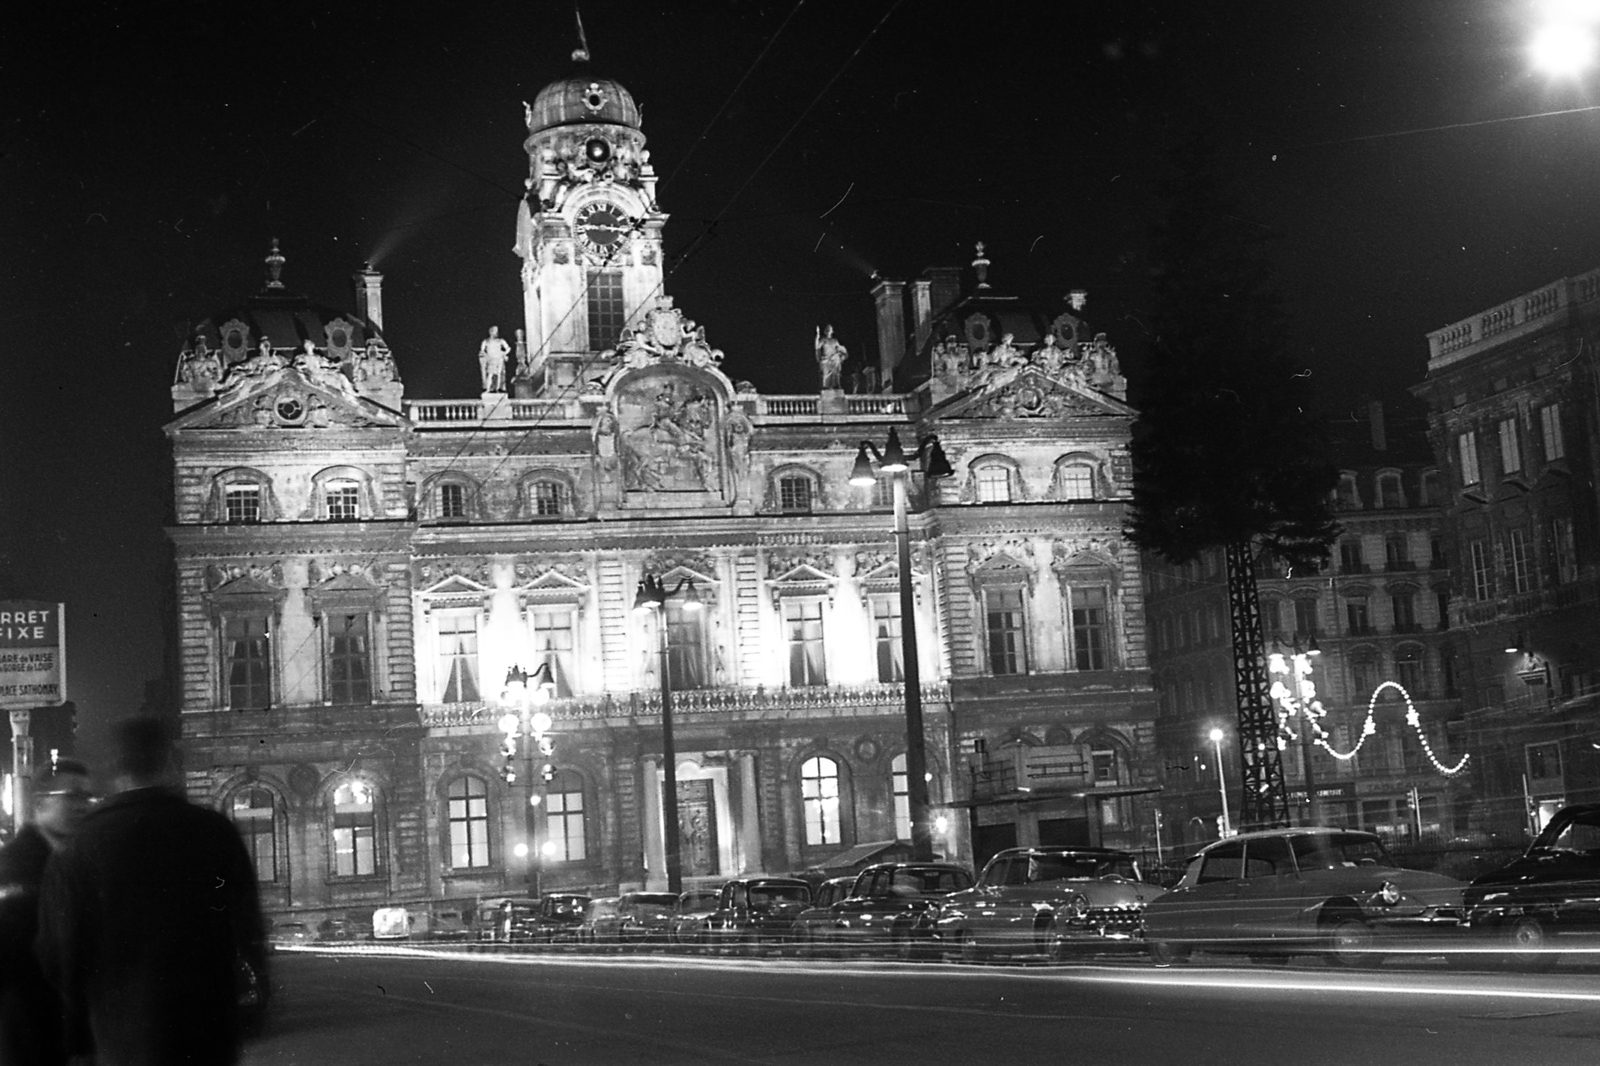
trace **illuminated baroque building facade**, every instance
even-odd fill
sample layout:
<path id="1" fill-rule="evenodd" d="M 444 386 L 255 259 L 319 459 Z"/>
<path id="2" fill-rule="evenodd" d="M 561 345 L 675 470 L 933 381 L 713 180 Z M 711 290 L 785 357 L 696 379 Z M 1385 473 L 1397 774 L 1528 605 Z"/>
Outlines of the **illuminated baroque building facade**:
<path id="1" fill-rule="evenodd" d="M 270 908 L 334 912 L 381 904 L 523 893 L 531 881 L 603 891 L 664 884 L 662 675 L 672 684 L 683 875 L 693 885 L 744 872 L 814 869 L 908 836 L 900 627 L 911 626 L 919 646 L 937 850 L 971 861 L 1015 841 L 1149 844 L 1155 761 L 1139 556 L 1120 534 L 1130 481 L 1126 388 L 1110 344 L 1086 332 L 1082 294 L 1045 311 L 989 287 L 981 253 L 965 288 L 954 271 L 877 287 L 882 389 L 845 393 L 831 336 L 814 342 L 824 387 L 816 395 L 769 395 L 722 372 L 723 355 L 662 289 L 662 213 L 635 102 L 618 83 L 579 75 L 547 86 L 528 110 L 529 191 L 517 225 L 525 327 L 480 346 L 481 395 L 460 400 L 407 400 L 383 326 L 381 278 L 368 268 L 356 274 L 357 308 L 342 314 L 288 294 L 275 248 L 262 294 L 204 323 L 178 359 L 171 438 L 185 765 L 191 797 L 230 814 L 254 852 Z M 848 481 L 860 441 L 882 443 L 893 429 L 908 445 L 936 433 L 956 475 L 944 481 L 910 479 L 913 618 L 901 618 L 890 483 L 854 488 Z M 548 667 L 554 753 L 502 755 L 507 675 Z M 672 593 L 663 612 L 634 613 L 635 589 L 650 576 Z"/>

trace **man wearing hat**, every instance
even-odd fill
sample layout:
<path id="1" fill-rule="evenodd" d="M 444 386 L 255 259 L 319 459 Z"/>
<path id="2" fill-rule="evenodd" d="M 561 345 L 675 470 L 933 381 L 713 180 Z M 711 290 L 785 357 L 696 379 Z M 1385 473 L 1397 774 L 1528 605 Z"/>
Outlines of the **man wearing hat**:
<path id="1" fill-rule="evenodd" d="M 57 759 L 51 769 L 36 781 L 34 817 L 0 853 L 0 1063 L 10 1066 L 55 1066 L 67 1062 L 61 1001 L 44 977 L 32 948 L 38 924 L 39 892 L 48 858 L 76 829 L 89 808 L 91 795 L 87 766 L 73 759 Z"/>

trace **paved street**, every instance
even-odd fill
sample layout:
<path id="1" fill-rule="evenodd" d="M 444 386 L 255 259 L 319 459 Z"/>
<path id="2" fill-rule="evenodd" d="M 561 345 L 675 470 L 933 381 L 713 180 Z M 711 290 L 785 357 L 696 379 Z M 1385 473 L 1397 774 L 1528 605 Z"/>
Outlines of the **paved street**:
<path id="1" fill-rule="evenodd" d="M 1455 972 L 1429 963 L 1352 973 L 1314 964 L 1297 968 L 1198 965 L 1160 971 L 1143 963 L 1062 967 L 876 963 L 660 956 L 616 957 L 285 952 L 275 959 L 279 992 L 269 1030 L 250 1048 L 247 1065 L 441 1063 L 563 1066 L 639 1063 L 1207 1063 L 1591 1064 L 1600 1060 L 1600 982 L 1592 965 L 1537 977 Z"/>

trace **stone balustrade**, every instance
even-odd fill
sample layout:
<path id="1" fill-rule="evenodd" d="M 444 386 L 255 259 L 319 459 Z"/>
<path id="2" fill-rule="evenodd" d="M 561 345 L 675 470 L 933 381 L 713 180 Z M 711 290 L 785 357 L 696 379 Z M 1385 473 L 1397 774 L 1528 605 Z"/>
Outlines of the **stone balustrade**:
<path id="1" fill-rule="evenodd" d="M 1600 299 L 1600 269 L 1583 275 L 1562 279 L 1430 333 L 1430 370 L 1455 362 L 1483 346 L 1499 343 L 1532 328 L 1538 328 L 1572 307 Z"/>

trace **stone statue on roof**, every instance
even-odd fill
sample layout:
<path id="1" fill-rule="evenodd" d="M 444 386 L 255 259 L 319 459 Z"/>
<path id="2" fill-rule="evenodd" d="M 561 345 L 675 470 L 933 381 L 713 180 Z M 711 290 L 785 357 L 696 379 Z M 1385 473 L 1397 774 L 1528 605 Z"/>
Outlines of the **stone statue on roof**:
<path id="1" fill-rule="evenodd" d="M 817 329 L 814 344 L 814 351 L 821 375 L 821 388 L 825 390 L 839 390 L 843 364 L 848 353 L 846 347 L 834 337 L 834 328 L 831 324 Z"/>
<path id="2" fill-rule="evenodd" d="M 488 335 L 480 345 L 479 358 L 482 389 L 485 393 L 497 392 L 501 393 L 505 392 L 505 373 L 506 363 L 510 350 L 509 344 L 499 336 L 498 326 L 490 326 Z"/>

